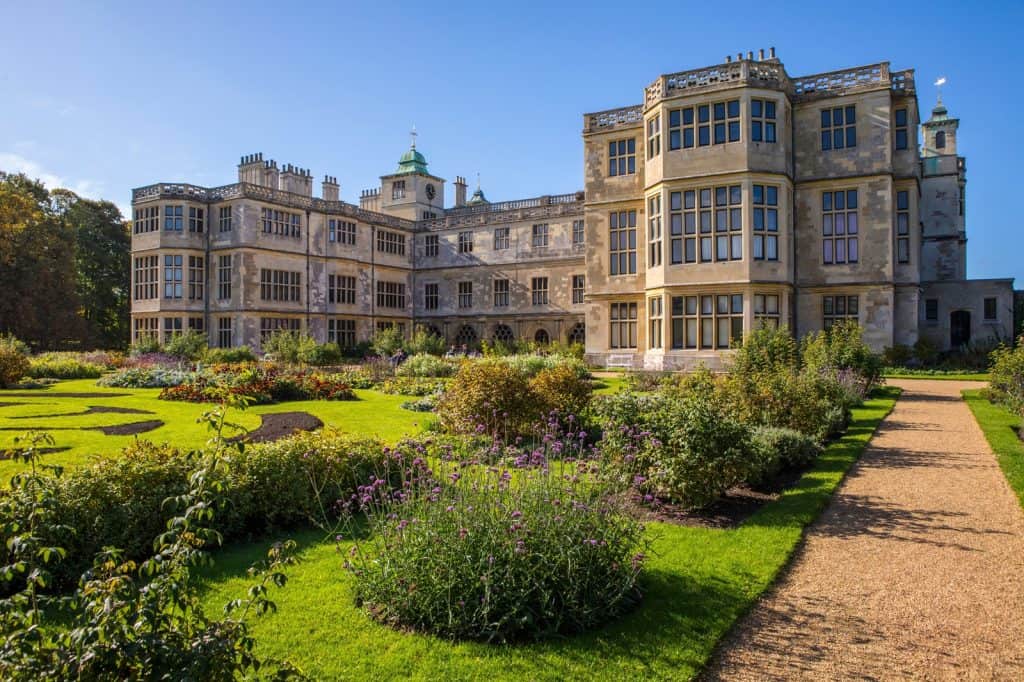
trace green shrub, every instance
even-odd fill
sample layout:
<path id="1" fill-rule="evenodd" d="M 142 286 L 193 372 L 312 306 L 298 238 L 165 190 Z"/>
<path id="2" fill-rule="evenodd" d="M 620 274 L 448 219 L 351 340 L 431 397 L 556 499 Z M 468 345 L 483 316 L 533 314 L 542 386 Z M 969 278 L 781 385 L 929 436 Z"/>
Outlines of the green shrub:
<path id="1" fill-rule="evenodd" d="M 675 379 L 674 375 L 670 372 L 644 371 L 642 372 L 629 372 L 625 374 L 623 384 L 626 389 L 631 391 L 648 392 L 657 390 L 668 383 L 672 383 Z"/>
<path id="2" fill-rule="evenodd" d="M 202 359 L 207 350 L 207 338 L 204 333 L 191 329 L 182 333 L 174 334 L 164 347 L 164 352 L 174 357 L 189 360 L 197 360 Z"/>
<path id="3" fill-rule="evenodd" d="M 756 375 L 762 372 L 773 372 L 781 369 L 796 370 L 799 365 L 799 346 L 787 327 L 777 328 L 762 326 L 751 331 L 745 336 L 742 344 L 735 350 L 729 367 L 731 374 Z"/>
<path id="4" fill-rule="evenodd" d="M 419 327 L 406 345 L 406 350 L 412 355 L 416 355 L 425 354 L 439 356 L 443 355 L 446 350 L 445 340 L 442 336 L 430 333 L 424 327 Z"/>
<path id="5" fill-rule="evenodd" d="M 360 489 L 361 510 L 369 512 L 371 531 L 368 537 L 353 532 L 358 548 L 344 564 L 354 578 L 356 603 L 377 620 L 394 627 L 431 633 L 445 638 L 481 640 L 496 643 L 538 639 L 584 631 L 606 623 L 633 607 L 640 596 L 638 580 L 647 547 L 642 526 L 620 508 L 606 490 L 584 474 L 567 481 L 545 466 L 518 470 L 511 486 L 512 472 L 496 468 L 463 472 L 455 465 L 442 462 L 436 475 L 431 477 L 415 464 L 420 448 L 411 444 L 400 463 L 409 486 L 403 502 L 372 482 Z"/>
<path id="6" fill-rule="evenodd" d="M 379 356 L 389 357 L 399 350 L 403 348 L 405 344 L 404 336 L 397 326 L 391 326 L 378 330 L 371 341 L 372 350 Z"/>
<path id="7" fill-rule="evenodd" d="M 197 379 L 197 373 L 189 371 L 159 367 L 151 368 L 139 368 L 129 367 L 103 376 L 97 381 L 97 385 L 109 387 L 128 388 L 164 388 L 180 385 Z"/>
<path id="8" fill-rule="evenodd" d="M 356 396 L 348 385 L 336 375 L 324 374 L 302 370 L 280 369 L 274 365 L 266 363 L 257 365 L 229 365 L 212 368 L 206 372 L 194 374 L 190 380 L 164 389 L 159 395 L 159 399 L 195 402 L 219 402 L 226 396 L 244 396 L 255 404 L 300 400 L 355 400 Z"/>
<path id="9" fill-rule="evenodd" d="M 806 369 L 820 373 L 836 373 L 846 370 L 855 373 L 863 383 L 865 391 L 878 383 L 881 377 L 882 362 L 880 357 L 871 351 L 863 339 L 863 332 L 859 325 L 853 322 L 843 322 L 835 325 L 828 330 L 805 336 L 801 345 L 801 357 L 803 365 Z"/>
<path id="10" fill-rule="evenodd" d="M 342 354 L 339 346 L 334 343 L 320 344 L 305 342 L 299 345 L 298 359 L 300 363 L 313 366 L 321 366 L 336 365 L 340 363 L 342 359 Z"/>
<path id="11" fill-rule="evenodd" d="M 991 353 L 991 377 L 988 393 L 990 399 L 1007 407 L 1016 413 L 1024 415 L 1024 336 L 1015 348 L 1002 346 Z"/>
<path id="12" fill-rule="evenodd" d="M 749 478 L 758 465 L 751 443 L 750 428 L 734 416 L 717 390 L 690 390 L 686 391 L 665 391 L 644 395 L 621 392 L 600 402 L 597 409 L 604 430 L 600 446 L 605 459 L 606 473 L 621 486 L 631 486 L 648 495 L 671 500 L 689 508 L 705 507 L 717 499 L 730 487 Z"/>
<path id="13" fill-rule="evenodd" d="M 526 376 L 502 358 L 486 358 L 481 360 L 463 363 L 439 403 L 437 412 L 442 424 L 447 430 L 458 433 L 472 433 L 481 428 L 488 433 L 495 434 L 508 430 L 513 434 L 523 432 L 537 415 L 537 410 L 531 399 L 531 394 Z"/>
<path id="14" fill-rule="evenodd" d="M 102 365 L 81 360 L 76 353 L 51 352 L 32 357 L 27 375 L 33 378 L 75 379 L 98 378 L 103 374 L 106 368 Z"/>
<path id="15" fill-rule="evenodd" d="M 541 355 L 533 354 L 501 356 L 501 360 L 507 363 L 526 378 L 532 378 L 544 369 L 552 368 L 557 366 L 564 365 L 571 367 L 581 378 L 590 378 L 590 373 L 584 362 L 574 357 L 554 354 Z"/>
<path id="16" fill-rule="evenodd" d="M 378 390 L 384 393 L 411 396 L 425 396 L 443 393 L 449 383 L 447 379 L 439 378 L 426 378 L 406 376 L 398 376 L 378 384 Z"/>
<path id="17" fill-rule="evenodd" d="M 131 346 L 129 352 L 131 356 L 143 355 L 160 352 L 161 348 L 159 340 L 154 334 L 153 336 L 144 336 L 134 342 Z"/>
<path id="18" fill-rule="evenodd" d="M 810 465 L 821 454 L 821 447 L 813 438 L 792 429 L 768 427 L 758 427 L 752 431 L 752 445 L 758 465 L 750 480 L 756 483 L 770 478 L 785 469 L 801 469 Z"/>
<path id="19" fill-rule="evenodd" d="M 921 365 L 927 367 L 931 367 L 937 364 L 939 358 L 940 352 L 936 346 L 926 339 L 920 337 L 913 347 L 913 352 L 914 356 Z"/>
<path id="20" fill-rule="evenodd" d="M 397 376 L 418 377 L 449 377 L 454 375 L 458 369 L 458 364 L 448 360 L 426 353 L 420 353 L 407 358 L 396 370 Z"/>
<path id="21" fill-rule="evenodd" d="M 914 359 L 914 350 L 909 346 L 902 344 L 897 344 L 891 347 L 886 347 L 883 352 L 883 361 L 886 366 L 900 368 L 907 366 Z"/>
<path id="22" fill-rule="evenodd" d="M 561 364 L 541 370 L 529 382 L 529 388 L 540 415 L 545 416 L 555 412 L 564 417 L 570 416 L 581 417 L 589 406 L 593 389 L 591 382 L 588 378 L 581 378 L 576 368 L 567 363 Z"/>
<path id="23" fill-rule="evenodd" d="M 257 360 L 255 353 L 247 346 L 242 346 L 227 348 L 211 348 L 207 350 L 203 358 L 206 363 L 215 364 L 239 364 L 253 362 Z"/>
<path id="24" fill-rule="evenodd" d="M 300 333 L 286 330 L 279 330 L 274 332 L 265 340 L 261 344 L 262 353 L 272 356 L 275 361 L 285 364 L 295 365 L 299 364 L 301 347 L 316 343 L 311 338 Z"/>
<path id="25" fill-rule="evenodd" d="M 7 388 L 15 385 L 29 372 L 30 363 L 24 351 L 24 344 L 11 336 L 0 337 L 0 388 Z"/>

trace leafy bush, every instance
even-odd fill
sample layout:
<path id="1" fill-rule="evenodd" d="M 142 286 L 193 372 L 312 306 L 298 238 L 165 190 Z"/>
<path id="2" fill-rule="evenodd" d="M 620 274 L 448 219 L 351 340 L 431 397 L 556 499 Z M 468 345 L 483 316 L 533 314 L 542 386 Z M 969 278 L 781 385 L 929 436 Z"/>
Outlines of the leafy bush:
<path id="1" fill-rule="evenodd" d="M 302 348 L 316 343 L 313 339 L 303 334 L 286 330 L 277 330 L 261 343 L 261 348 L 264 354 L 271 356 L 277 362 L 294 365 L 299 364 Z"/>
<path id="2" fill-rule="evenodd" d="M 412 396 L 427 396 L 442 393 L 448 385 L 449 380 L 441 378 L 424 378 L 405 376 L 399 376 L 379 384 L 378 388 L 382 393 Z"/>
<path id="3" fill-rule="evenodd" d="M 354 369 L 345 369 L 332 374 L 333 377 L 355 389 L 370 389 L 375 387 L 377 383 L 368 371 L 362 367 Z"/>
<path id="4" fill-rule="evenodd" d="M 432 334 L 422 327 L 419 327 L 416 331 L 411 339 L 406 345 L 406 350 L 412 355 L 426 354 L 439 356 L 444 354 L 446 350 L 445 339 L 439 335 Z"/>
<path id="5" fill-rule="evenodd" d="M 131 356 L 135 356 L 161 352 L 161 348 L 159 340 L 155 335 L 151 336 L 143 336 L 132 344 L 129 351 Z"/>
<path id="6" fill-rule="evenodd" d="M 12 336 L 0 337 L 0 388 L 7 388 L 15 385 L 29 372 L 30 364 L 25 352 L 25 345 Z"/>
<path id="7" fill-rule="evenodd" d="M 563 418 L 570 415 L 580 417 L 588 407 L 591 399 L 593 388 L 589 379 L 581 378 L 576 368 L 567 362 L 542 370 L 529 381 L 529 387 L 540 415 L 556 413 Z"/>
<path id="8" fill-rule="evenodd" d="M 543 370 L 563 365 L 569 366 L 582 378 L 590 378 L 590 371 L 582 361 L 574 357 L 554 354 L 546 355 L 529 354 L 531 355 L 513 355 L 501 357 L 501 361 L 506 362 L 526 378 L 531 378 Z"/>
<path id="9" fill-rule="evenodd" d="M 755 376 L 763 372 L 771 372 L 781 369 L 796 370 L 800 361 L 799 347 L 789 329 L 785 327 L 774 328 L 761 325 L 746 335 L 742 344 L 736 349 L 729 368 L 730 373 L 747 376 Z"/>
<path id="10" fill-rule="evenodd" d="M 400 408 L 403 409 L 416 412 L 433 412 L 436 408 L 437 397 L 434 395 L 429 395 L 415 400 L 405 401 L 400 404 Z"/>
<path id="11" fill-rule="evenodd" d="M 813 438 L 792 429 L 768 427 L 758 427 L 752 431 L 752 445 L 758 465 L 750 480 L 754 483 L 770 478 L 785 469 L 801 469 L 811 464 L 821 454 L 821 447 Z"/>
<path id="12" fill-rule="evenodd" d="M 708 506 L 730 487 L 749 478 L 757 466 L 749 427 L 735 417 L 720 395 L 713 388 L 709 390 L 667 391 L 644 395 L 622 392 L 599 401 L 597 409 L 603 428 L 603 436 L 600 446 L 605 458 L 606 473 L 621 486 L 631 486 L 648 495 L 671 500 L 689 508 Z"/>
<path id="13" fill-rule="evenodd" d="M 205 362 L 213 364 L 240 364 L 254 362 L 258 359 L 255 354 L 248 346 L 242 346 L 227 348 L 211 348 L 207 350 L 203 358 Z"/>
<path id="14" fill-rule="evenodd" d="M 403 334 L 396 325 L 378 330 L 371 341 L 372 350 L 379 356 L 389 357 L 404 347 L 405 341 Z"/>
<path id="15" fill-rule="evenodd" d="M 177 386 L 188 382 L 195 381 L 198 376 L 196 372 L 174 369 L 169 369 L 158 367 L 149 369 L 129 367 L 104 376 L 97 381 L 98 385 L 110 387 L 127 388 L 163 388 Z"/>
<path id="16" fill-rule="evenodd" d="M 320 344 L 308 342 L 300 346 L 298 357 L 300 363 L 313 366 L 321 366 L 336 365 L 340 363 L 342 359 L 342 354 L 339 346 L 334 343 L 328 343 Z"/>
<path id="17" fill-rule="evenodd" d="M 356 602 L 378 621 L 397 627 L 432 633 L 445 638 L 505 642 L 537 639 L 588 630 L 615 618 L 633 606 L 640 596 L 638 580 L 647 550 L 642 526 L 622 511 L 606 489 L 595 481 L 590 462 L 580 460 L 569 480 L 541 465 L 514 472 L 500 468 L 462 470 L 457 464 L 442 461 L 436 475 L 430 475 L 419 456 L 424 449 L 417 444 L 405 444 L 393 460 L 407 483 L 401 500 L 373 479 L 360 489 L 357 509 L 369 512 L 371 531 L 367 540 L 353 532 L 358 545 L 344 565 L 354 577 Z"/>
<path id="18" fill-rule="evenodd" d="M 458 365 L 451 361 L 425 353 L 421 353 L 411 356 L 396 369 L 397 376 L 420 377 L 452 377 L 458 369 Z"/>
<path id="19" fill-rule="evenodd" d="M 106 368 L 102 365 L 84 361 L 75 353 L 51 352 L 32 357 L 27 375 L 36 378 L 74 379 L 95 378 L 102 376 Z"/>
<path id="20" fill-rule="evenodd" d="M 1007 407 L 1018 414 L 1024 415 L 1024 336 L 1015 348 L 1003 346 L 992 352 L 991 379 L 988 391 L 989 398 Z"/>
<path id="21" fill-rule="evenodd" d="M 187 360 L 198 360 L 202 358 L 207 350 L 207 338 L 204 333 L 191 329 L 182 333 L 174 334 L 171 338 L 165 345 L 163 350 L 170 356 Z"/>
<path id="22" fill-rule="evenodd" d="M 272 365 L 223 366 L 212 368 L 207 372 L 195 374 L 189 381 L 166 388 L 159 395 L 159 399 L 195 402 L 218 402 L 226 395 L 245 397 L 255 404 L 300 400 L 355 400 L 356 396 L 348 385 L 335 376 L 295 370 L 282 370 Z"/>
<path id="23" fill-rule="evenodd" d="M 862 331 L 859 325 L 853 322 L 844 322 L 834 325 L 831 329 L 804 337 L 801 347 L 801 360 L 806 369 L 820 373 L 836 373 L 843 370 L 848 370 L 857 374 L 864 385 L 865 391 L 878 383 L 881 377 L 881 358 L 871 350 L 863 340 Z"/>
<path id="24" fill-rule="evenodd" d="M 888 367 L 904 367 L 910 364 L 914 357 L 914 350 L 909 346 L 902 344 L 897 344 L 893 346 L 885 348 L 883 352 L 883 362 Z"/>
<path id="25" fill-rule="evenodd" d="M 674 379 L 672 372 L 665 372 L 645 371 L 643 372 L 629 372 L 624 375 L 624 380 L 623 385 L 626 389 L 631 391 L 648 392 L 657 390 L 668 383 L 671 383 Z"/>
<path id="26" fill-rule="evenodd" d="M 488 358 L 477 361 L 463 363 L 444 395 L 438 403 L 437 410 L 441 423 L 447 430 L 458 433 L 470 433 L 482 429 L 489 433 L 496 434 L 508 428 L 513 434 L 519 433 L 528 426 L 537 413 L 528 384 L 526 376 L 502 358 Z"/>
<path id="27" fill-rule="evenodd" d="M 933 343 L 926 339 L 920 337 L 913 347 L 914 356 L 920 364 L 926 367 L 930 367 L 936 365 L 939 359 L 940 351 Z"/>

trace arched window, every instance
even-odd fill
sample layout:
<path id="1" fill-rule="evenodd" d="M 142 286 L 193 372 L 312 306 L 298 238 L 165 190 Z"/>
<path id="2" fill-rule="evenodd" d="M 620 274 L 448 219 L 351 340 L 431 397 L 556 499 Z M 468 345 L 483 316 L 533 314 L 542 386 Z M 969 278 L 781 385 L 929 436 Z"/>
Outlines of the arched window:
<path id="1" fill-rule="evenodd" d="M 586 329 L 584 322 L 578 322 L 570 331 L 568 337 L 568 342 L 571 344 L 585 344 Z"/>
<path id="2" fill-rule="evenodd" d="M 443 337 L 443 335 L 438 327 L 429 323 L 428 325 L 423 325 L 419 328 L 430 336 L 437 337 Z"/>
<path id="3" fill-rule="evenodd" d="M 459 330 L 455 338 L 455 343 L 458 345 L 465 345 L 468 347 L 474 347 L 477 341 L 477 334 L 474 328 L 468 325 L 463 325 Z"/>
<path id="4" fill-rule="evenodd" d="M 515 339 L 514 331 L 508 326 L 503 324 L 499 324 L 494 327 L 493 336 L 493 341 L 508 345 L 512 344 Z"/>
<path id="5" fill-rule="evenodd" d="M 534 341 L 539 344 L 546 345 L 550 343 L 550 338 L 548 332 L 543 328 L 537 330 L 535 334 Z"/>
<path id="6" fill-rule="evenodd" d="M 944 149 L 946 145 L 946 135 L 944 131 L 940 131 L 936 133 L 935 140 L 935 145 L 936 149 Z"/>

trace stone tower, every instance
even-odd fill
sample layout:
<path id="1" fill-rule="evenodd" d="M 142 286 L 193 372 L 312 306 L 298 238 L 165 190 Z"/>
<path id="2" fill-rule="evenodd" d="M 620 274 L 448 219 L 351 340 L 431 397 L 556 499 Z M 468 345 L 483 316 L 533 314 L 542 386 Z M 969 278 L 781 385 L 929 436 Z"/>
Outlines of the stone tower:
<path id="1" fill-rule="evenodd" d="M 397 168 L 392 174 L 381 176 L 381 185 L 379 210 L 383 213 L 410 220 L 423 220 L 442 216 L 444 212 L 444 180 L 429 173 L 425 156 L 416 149 L 416 134 L 414 130 L 410 147 L 400 158 Z"/>
<path id="2" fill-rule="evenodd" d="M 966 181 L 966 160 L 957 154 L 957 134 L 959 119 L 949 117 L 940 95 L 929 119 L 922 124 L 923 146 L 921 153 L 921 192 L 922 254 L 921 281 L 945 281 L 966 279 L 965 185 Z"/>

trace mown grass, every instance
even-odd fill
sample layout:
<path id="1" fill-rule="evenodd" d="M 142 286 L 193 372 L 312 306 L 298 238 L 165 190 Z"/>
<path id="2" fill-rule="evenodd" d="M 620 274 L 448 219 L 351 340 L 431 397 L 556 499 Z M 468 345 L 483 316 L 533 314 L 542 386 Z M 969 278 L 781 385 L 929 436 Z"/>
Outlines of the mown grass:
<path id="1" fill-rule="evenodd" d="M 987 372 L 949 372 L 942 370 L 912 370 L 888 369 L 883 372 L 883 378 L 902 379 L 917 379 L 963 381 L 991 381 L 991 374 Z"/>
<path id="2" fill-rule="evenodd" d="M 963 390 L 963 396 L 996 456 L 999 464 L 1022 506 L 1024 508 L 1024 444 L 1018 436 L 1018 430 L 1024 427 L 1021 417 L 1015 415 L 1004 407 L 992 403 L 984 397 L 982 390 Z"/>
<path id="3" fill-rule="evenodd" d="M 81 427 L 105 426 L 157 419 L 165 425 L 136 437 L 155 442 L 168 442 L 186 449 L 202 446 L 210 436 L 205 425 L 196 422 L 212 405 L 158 400 L 159 389 L 123 389 L 98 387 L 93 379 L 61 381 L 50 387 L 28 391 L 0 390 L 0 449 L 11 447 L 17 436 L 31 429 L 48 431 L 54 438 L 58 447 L 67 449 L 45 455 L 45 462 L 65 466 L 83 465 L 94 456 L 117 454 L 137 436 L 108 436 L 99 431 L 81 430 Z M 417 431 L 433 416 L 428 413 L 411 412 L 398 406 L 409 397 L 384 394 L 373 390 L 357 390 L 358 401 L 300 401 L 253 407 L 243 412 L 232 410 L 227 419 L 250 429 L 258 428 L 261 414 L 277 412 L 303 411 L 315 415 L 326 424 L 344 432 L 374 435 L 393 441 Z M 86 410 L 90 406 L 122 407 L 148 411 L 154 414 L 99 414 L 53 417 L 40 417 L 36 415 L 67 414 Z M 0 480 L 5 480 L 21 466 L 11 461 L 0 461 Z M 97 393 L 107 397 L 61 397 L 59 393 Z"/>
<path id="4" fill-rule="evenodd" d="M 795 550 L 805 526 L 815 519 L 895 402 L 899 389 L 885 388 L 854 412 L 854 421 L 844 437 L 830 445 L 817 462 L 793 487 L 735 529 L 706 529 L 656 523 L 649 526 L 654 552 L 648 562 L 644 580 L 646 596 L 642 606 L 616 623 L 581 636 L 533 644 L 497 646 L 468 642 L 455 643 L 417 634 L 398 632 L 373 622 L 352 603 L 350 579 L 340 566 L 348 546 L 312 532 L 299 535 L 302 563 L 289 570 L 290 584 L 272 595 L 280 610 L 255 621 L 253 629 L 261 654 L 291 660 L 316 679 L 541 679 L 688 679 L 699 673 L 717 642 L 773 581 Z M 263 554 L 269 542 L 232 547 L 217 554 L 215 569 L 204 578 L 206 608 L 215 609 L 230 599 L 242 595 L 249 582 L 244 569 Z"/>

